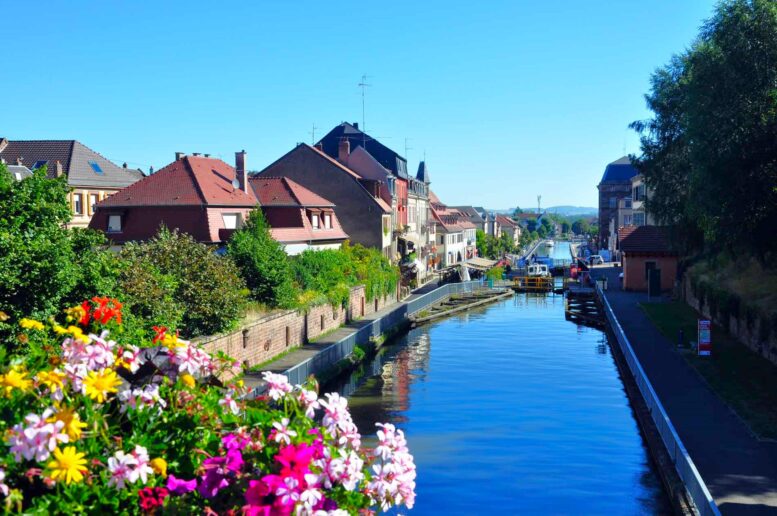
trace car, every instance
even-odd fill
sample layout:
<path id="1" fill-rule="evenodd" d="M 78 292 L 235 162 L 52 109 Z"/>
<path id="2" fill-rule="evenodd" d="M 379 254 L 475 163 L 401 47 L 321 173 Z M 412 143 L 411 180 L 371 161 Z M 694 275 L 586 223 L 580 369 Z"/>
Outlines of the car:
<path id="1" fill-rule="evenodd" d="M 592 265 L 600 265 L 604 263 L 602 256 L 598 255 L 592 255 L 589 259 L 589 264 Z"/>

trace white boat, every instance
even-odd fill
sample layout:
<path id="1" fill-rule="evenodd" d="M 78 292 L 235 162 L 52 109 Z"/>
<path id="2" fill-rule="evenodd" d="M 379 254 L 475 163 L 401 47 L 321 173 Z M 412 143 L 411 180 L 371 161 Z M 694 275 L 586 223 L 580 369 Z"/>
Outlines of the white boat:
<path id="1" fill-rule="evenodd" d="M 527 277 L 550 277 L 551 275 L 547 264 L 530 264 L 527 268 Z"/>
<path id="2" fill-rule="evenodd" d="M 554 247 L 555 244 L 553 240 L 550 240 L 546 242 L 546 246 L 549 247 Z"/>

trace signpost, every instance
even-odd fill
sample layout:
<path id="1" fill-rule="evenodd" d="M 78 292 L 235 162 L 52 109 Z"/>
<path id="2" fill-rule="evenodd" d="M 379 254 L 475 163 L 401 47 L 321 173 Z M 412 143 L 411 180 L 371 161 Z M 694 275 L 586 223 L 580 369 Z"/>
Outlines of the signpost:
<path id="1" fill-rule="evenodd" d="M 697 347 L 699 356 L 707 356 L 711 355 L 711 320 L 698 319 L 698 343 Z"/>

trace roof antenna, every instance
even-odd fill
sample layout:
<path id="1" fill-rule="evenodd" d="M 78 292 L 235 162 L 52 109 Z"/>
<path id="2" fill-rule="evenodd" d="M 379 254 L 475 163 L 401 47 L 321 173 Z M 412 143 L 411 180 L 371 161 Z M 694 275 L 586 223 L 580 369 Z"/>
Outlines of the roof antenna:
<path id="1" fill-rule="evenodd" d="M 409 150 L 413 150 L 413 148 L 408 146 L 408 142 L 412 139 L 406 137 L 404 140 L 404 156 L 409 162 L 408 156 L 408 152 Z"/>
<path id="2" fill-rule="evenodd" d="M 361 81 L 357 86 L 361 88 L 362 104 L 362 126 L 361 130 L 363 134 L 366 130 L 365 115 L 365 98 L 366 88 L 372 85 L 367 83 L 367 80 L 370 76 L 363 74 L 361 80 Z M 366 135 L 364 135 L 362 140 L 366 140 Z M 363 144 L 366 144 L 366 141 L 363 141 Z"/>
<path id="3" fill-rule="evenodd" d="M 313 123 L 312 127 L 312 131 L 311 131 L 308 133 L 311 134 L 312 141 L 311 139 L 311 145 L 315 145 L 315 132 L 317 128 L 315 125 L 315 123 Z"/>

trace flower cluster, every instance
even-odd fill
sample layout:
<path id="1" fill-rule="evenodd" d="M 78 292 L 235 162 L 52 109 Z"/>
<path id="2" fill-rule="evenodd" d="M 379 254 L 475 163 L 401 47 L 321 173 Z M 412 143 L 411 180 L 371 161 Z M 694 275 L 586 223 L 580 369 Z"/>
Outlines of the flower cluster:
<path id="1" fill-rule="evenodd" d="M 415 467 L 402 432 L 390 424 L 379 425 L 375 449 L 362 448 L 362 437 L 351 417 L 346 399 L 334 393 L 319 397 L 316 382 L 292 386 L 284 375 L 265 373 L 266 395 L 250 400 L 241 380 L 225 385 L 217 379 L 232 369 L 234 361 L 226 357 L 216 357 L 164 327 L 155 327 L 150 342 L 121 343 L 121 304 L 114 299 L 96 297 L 66 311 L 62 322 L 19 321 L 34 351 L 17 358 L 0 375 L 0 410 L 10 417 L 0 423 L 6 446 L 0 453 L 0 495 L 28 512 L 99 512 L 245 514 L 346 514 L 384 510 L 396 505 L 413 506 L 415 495 Z"/>

